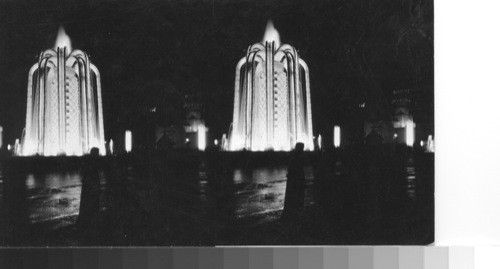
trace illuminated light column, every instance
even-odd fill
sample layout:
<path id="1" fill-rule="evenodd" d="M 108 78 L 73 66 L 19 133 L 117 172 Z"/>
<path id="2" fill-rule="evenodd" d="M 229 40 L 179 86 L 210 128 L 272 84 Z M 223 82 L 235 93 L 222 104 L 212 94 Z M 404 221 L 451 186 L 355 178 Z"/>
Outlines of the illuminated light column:
<path id="1" fill-rule="evenodd" d="M 0 149 L 2 148 L 3 142 L 3 128 L 4 127 L 0 126 Z"/>
<path id="2" fill-rule="evenodd" d="M 333 138 L 334 146 L 335 148 L 339 148 L 341 143 L 341 131 L 340 126 L 334 126 L 334 131 Z"/>
<path id="3" fill-rule="evenodd" d="M 204 151 L 206 147 L 206 129 L 204 125 L 202 124 L 203 125 L 199 125 L 198 130 L 198 148 L 200 151 Z"/>
<path id="4" fill-rule="evenodd" d="M 113 154 L 114 150 L 114 143 L 112 139 L 110 139 L 109 146 L 110 154 Z"/>
<path id="5" fill-rule="evenodd" d="M 221 148 L 224 150 L 228 150 L 228 147 L 226 134 L 223 134 L 221 141 Z"/>
<path id="6" fill-rule="evenodd" d="M 60 28 L 54 48 L 45 51 L 40 54 L 38 62 L 30 68 L 28 80 L 26 126 L 21 142 L 21 154 L 26 156 L 38 154 L 44 156 L 67 155 L 79 156 L 90 153 L 91 148 L 98 147 L 101 155 L 106 155 L 105 147 L 100 75 L 98 70 L 90 61 L 88 55 L 81 51 L 72 49 L 70 40 L 63 28 Z"/>
<path id="7" fill-rule="evenodd" d="M 263 40 L 249 47 L 246 56 L 241 59 L 236 66 L 234 103 L 233 118 L 228 141 L 229 150 L 234 151 L 242 150 L 261 151 L 267 150 L 282 151 L 291 151 L 297 142 L 303 142 L 306 150 L 314 150 L 314 142 L 312 124 L 309 72 L 307 65 L 299 56 L 295 48 L 287 44 L 281 43 L 279 34 L 270 21 L 268 23 Z"/>
<path id="8" fill-rule="evenodd" d="M 434 152 L 434 143 L 433 136 L 431 135 L 429 135 L 427 141 L 427 151 L 430 152 Z"/>
<path id="9" fill-rule="evenodd" d="M 318 135 L 318 147 L 321 151 L 322 145 L 322 136 L 320 135 Z"/>
<path id="10" fill-rule="evenodd" d="M 19 156 L 21 152 L 20 151 L 20 143 L 19 139 L 16 139 L 15 141 L 14 150 L 14 154 L 18 156 Z"/>
<path id="11" fill-rule="evenodd" d="M 414 131 L 415 123 L 414 125 L 413 121 L 408 121 L 406 124 L 406 142 L 407 146 L 412 147 L 414 143 Z"/>
<path id="12" fill-rule="evenodd" d="M 127 153 L 131 152 L 132 148 L 132 132 L 130 130 L 126 130 L 125 133 L 125 150 Z"/>

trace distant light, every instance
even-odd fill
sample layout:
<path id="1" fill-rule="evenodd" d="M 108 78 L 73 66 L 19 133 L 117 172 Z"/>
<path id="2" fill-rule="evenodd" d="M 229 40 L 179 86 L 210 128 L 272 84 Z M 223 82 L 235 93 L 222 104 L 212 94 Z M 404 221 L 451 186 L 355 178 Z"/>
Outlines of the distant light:
<path id="1" fill-rule="evenodd" d="M 396 132 L 394 135 L 394 138 L 397 138 L 398 136 Z"/>
<path id="2" fill-rule="evenodd" d="M 8 151 L 12 150 L 11 149 L 11 145 L 9 143 L 7 146 Z"/>
<path id="3" fill-rule="evenodd" d="M 206 129 L 204 125 L 199 125 L 198 130 L 198 149 L 202 151 L 204 151 L 206 147 Z"/>
<path id="4" fill-rule="evenodd" d="M 190 140 L 191 139 L 187 138 L 185 139 L 186 143 L 190 141 Z"/>
<path id="5" fill-rule="evenodd" d="M 420 146 L 423 147 L 424 145 L 424 141 L 422 139 L 420 142 Z"/>
<path id="6" fill-rule="evenodd" d="M 427 152 L 433 152 L 435 151 L 434 144 L 433 136 L 431 135 L 428 136 L 427 145 Z"/>
<path id="7" fill-rule="evenodd" d="M 113 154 L 114 148 L 114 143 L 112 139 L 110 139 L 109 146 L 110 154 Z"/>
<path id="8" fill-rule="evenodd" d="M 15 142 L 14 151 L 15 155 L 20 155 L 20 143 L 19 139 L 16 139 Z"/>
<path id="9" fill-rule="evenodd" d="M 218 146 L 216 145 L 218 145 L 218 140 L 216 138 L 214 141 L 214 145 Z"/>
<path id="10" fill-rule="evenodd" d="M 334 126 L 334 133 L 333 137 L 334 141 L 334 147 L 336 148 L 340 147 L 341 141 L 341 131 L 340 126 Z"/>
<path id="11" fill-rule="evenodd" d="M 408 121 L 406 125 L 406 142 L 407 146 L 413 146 L 414 142 L 414 125 L 413 121 Z"/>
<path id="12" fill-rule="evenodd" d="M 322 145 L 322 139 L 321 135 L 318 135 L 318 147 L 321 151 Z"/>
<path id="13" fill-rule="evenodd" d="M 223 134 L 221 141 L 221 145 L 222 149 L 227 150 L 228 150 L 228 148 L 227 135 L 225 134 Z"/>
<path id="14" fill-rule="evenodd" d="M 128 152 L 126 153 L 131 152 L 132 148 L 132 134 L 130 130 L 126 130 L 125 133 L 125 151 Z"/>

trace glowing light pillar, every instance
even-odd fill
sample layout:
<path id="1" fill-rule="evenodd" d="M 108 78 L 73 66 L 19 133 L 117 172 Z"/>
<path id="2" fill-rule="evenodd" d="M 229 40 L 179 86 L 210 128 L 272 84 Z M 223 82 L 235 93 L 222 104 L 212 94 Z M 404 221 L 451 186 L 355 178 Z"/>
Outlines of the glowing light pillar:
<path id="1" fill-rule="evenodd" d="M 0 126 L 0 150 L 2 148 L 3 140 L 3 128 L 4 127 Z"/>
<path id="2" fill-rule="evenodd" d="M 334 147 L 336 148 L 340 147 L 341 141 L 341 131 L 340 126 L 334 126 L 334 133 L 333 137 Z"/>
<path id="3" fill-rule="evenodd" d="M 110 154 L 113 154 L 114 148 L 114 143 L 112 139 L 111 139 L 109 143 L 109 146 Z"/>
<path id="4" fill-rule="evenodd" d="M 14 151 L 15 155 L 18 155 L 16 156 L 20 155 L 21 151 L 20 153 L 20 143 L 19 139 L 16 139 L 15 142 Z"/>
<path id="5" fill-rule="evenodd" d="M 318 149 L 320 149 L 321 151 L 322 145 L 322 136 L 320 135 L 318 135 Z"/>
<path id="6" fill-rule="evenodd" d="M 127 153 L 131 152 L 132 148 L 132 134 L 130 130 L 126 130 L 128 131 L 125 131 L 125 150 Z"/>
<path id="7" fill-rule="evenodd" d="M 204 125 L 200 125 L 198 128 L 198 148 L 200 151 L 204 151 L 206 147 L 206 129 Z"/>
<path id="8" fill-rule="evenodd" d="M 413 146 L 414 142 L 414 131 L 415 123 L 414 125 L 413 121 L 408 121 L 406 125 L 406 143 L 409 147 Z"/>
<path id="9" fill-rule="evenodd" d="M 433 136 L 431 135 L 429 135 L 427 141 L 427 151 L 430 152 L 434 152 L 434 143 Z"/>

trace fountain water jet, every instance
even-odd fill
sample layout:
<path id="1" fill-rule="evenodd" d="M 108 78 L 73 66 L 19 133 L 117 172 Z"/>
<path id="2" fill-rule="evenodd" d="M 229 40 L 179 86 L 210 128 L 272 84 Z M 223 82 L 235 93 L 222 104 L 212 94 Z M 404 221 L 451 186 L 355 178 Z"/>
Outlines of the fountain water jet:
<path id="1" fill-rule="evenodd" d="M 280 151 L 290 151 L 297 142 L 304 142 L 306 150 L 314 150 L 312 126 L 309 75 L 309 70 L 305 62 L 300 58 L 295 48 L 287 44 L 281 44 L 279 34 L 270 20 L 267 25 L 263 41 L 250 46 L 247 51 L 247 55 L 240 60 L 236 67 L 235 90 L 232 130 L 229 136 L 229 150 L 234 151 L 246 149 L 253 151 L 273 150 Z"/>
<path id="2" fill-rule="evenodd" d="M 32 66 L 29 72 L 27 94 L 27 107 L 26 126 L 22 140 L 21 155 L 27 156 L 39 154 L 44 156 L 67 155 L 73 155 L 78 156 L 89 153 L 92 147 L 98 147 L 101 155 L 105 155 L 105 147 L 100 75 L 98 70 L 89 60 L 88 55 L 79 50 L 72 50 L 70 39 L 61 26 L 54 48 L 41 53 L 37 63 Z"/>
<path id="3" fill-rule="evenodd" d="M 54 48 L 54 50 L 57 50 L 58 48 L 62 49 L 66 48 L 66 55 L 68 55 L 72 50 L 71 41 L 69 37 L 66 33 L 64 28 L 61 26 L 60 26 L 56 40 Z"/>

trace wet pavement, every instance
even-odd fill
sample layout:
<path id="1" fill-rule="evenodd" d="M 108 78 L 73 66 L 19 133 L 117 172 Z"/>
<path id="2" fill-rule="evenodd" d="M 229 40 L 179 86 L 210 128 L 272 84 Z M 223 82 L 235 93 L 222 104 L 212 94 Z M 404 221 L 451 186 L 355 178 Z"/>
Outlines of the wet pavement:
<path id="1" fill-rule="evenodd" d="M 69 169 L 62 171 L 45 171 L 9 173 L 9 179 L 4 169 L 0 170 L 0 206 L 4 245 L 85 245 L 186 245 L 245 244 L 245 237 L 235 229 L 242 227 L 260 225 L 275 225 L 283 208 L 286 184 L 286 165 L 282 163 L 269 166 L 245 166 L 229 165 L 212 168 L 209 161 L 198 158 L 194 162 L 188 159 L 160 162 L 155 164 L 131 162 L 113 162 L 99 173 L 99 180 L 101 185 L 99 234 L 105 235 L 89 243 L 82 243 L 74 233 L 74 225 L 79 213 L 82 185 L 82 173 L 80 169 Z M 419 202 L 418 170 L 413 157 L 409 157 L 400 163 L 402 173 L 396 180 L 403 188 L 398 195 L 394 186 L 382 187 L 383 191 L 367 189 L 340 157 L 330 167 L 331 171 L 320 174 L 318 165 L 305 165 L 306 185 L 305 208 L 327 207 L 326 211 L 337 212 L 359 210 L 357 203 L 367 204 L 369 212 L 359 213 L 375 218 L 395 214 L 395 218 L 405 216 L 393 212 L 416 212 L 416 207 L 427 208 L 427 214 L 433 214 L 433 208 L 428 207 L 430 197 L 428 192 L 424 202 Z M 401 209 L 383 213 L 384 204 L 379 204 L 379 208 L 370 208 L 369 204 L 384 199 L 389 203 L 397 201 Z M 378 173 L 387 176 L 376 166 L 366 177 L 376 181 Z M 67 229 L 62 233 L 71 238 L 53 240 L 50 236 L 62 229 Z M 319 177 L 325 177 L 325 173 L 329 175 L 328 181 L 349 182 L 328 186 L 329 182 L 320 184 Z M 337 190 L 325 195 L 327 203 L 321 199 L 323 191 L 336 186 Z M 346 213 L 342 221 L 361 222 L 355 217 Z M 43 237 L 36 240 L 29 238 L 37 235 L 36 229 L 43 229 Z M 16 238 L 15 233 L 24 235 Z M 336 225 L 325 225 L 332 228 Z"/>

